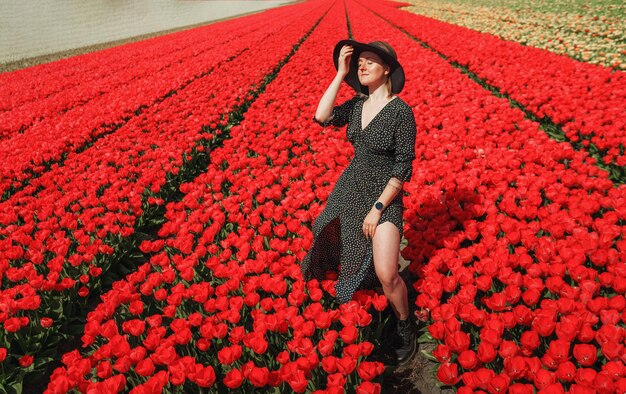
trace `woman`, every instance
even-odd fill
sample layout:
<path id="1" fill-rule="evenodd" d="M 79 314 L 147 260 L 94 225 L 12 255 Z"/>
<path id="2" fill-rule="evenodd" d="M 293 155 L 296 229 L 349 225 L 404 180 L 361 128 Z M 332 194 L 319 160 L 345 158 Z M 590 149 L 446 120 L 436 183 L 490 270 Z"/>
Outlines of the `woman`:
<path id="1" fill-rule="evenodd" d="M 409 180 L 412 172 L 416 127 L 412 108 L 396 95 L 404 87 L 404 73 L 393 48 L 385 42 L 377 41 L 366 44 L 351 40 L 342 40 L 335 47 L 333 54 L 337 74 L 322 97 L 313 120 L 324 127 L 331 124 L 340 127 L 347 124 L 347 138 L 353 144 L 355 155 L 338 180 L 328 199 L 326 207 L 313 224 L 314 243 L 302 262 L 303 277 L 307 280 L 312 278 L 323 279 L 326 271 L 339 269 L 338 281 L 335 286 L 338 302 L 348 302 L 358 287 L 372 288 L 380 283 L 398 320 L 397 330 L 402 342 L 396 350 L 397 362 L 402 363 L 411 358 L 416 349 L 414 330 L 410 322 L 406 285 L 397 272 L 400 242 L 403 234 L 403 208 L 402 193 L 403 183 Z M 355 96 L 338 106 L 333 106 L 342 80 L 358 91 Z"/>

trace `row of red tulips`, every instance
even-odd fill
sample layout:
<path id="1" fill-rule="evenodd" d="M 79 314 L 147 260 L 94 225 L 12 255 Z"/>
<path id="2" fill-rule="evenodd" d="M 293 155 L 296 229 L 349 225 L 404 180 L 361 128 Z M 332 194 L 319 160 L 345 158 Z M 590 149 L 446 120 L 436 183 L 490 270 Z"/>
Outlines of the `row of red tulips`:
<path id="1" fill-rule="evenodd" d="M 293 18 L 293 9 L 288 6 L 269 10 L 262 14 L 249 15 L 229 21 L 216 22 L 204 27 L 184 31 L 68 58 L 27 68 L 10 73 L 0 74 L 0 139 L 12 137 L 15 133 L 28 127 L 36 120 L 52 117 L 57 118 L 58 114 L 81 107 L 100 96 L 118 90 L 125 84 L 141 79 L 152 78 L 152 74 L 162 72 L 171 67 L 178 67 L 189 59 L 201 55 L 208 50 L 225 43 L 267 27 L 271 28 L 265 19 L 272 18 Z M 164 76 L 161 81 L 152 80 L 152 84 L 161 84 L 182 82 L 194 76 L 195 68 L 177 70 L 181 74 L 175 78 L 170 75 Z M 135 96 L 140 96 L 140 92 L 136 92 Z M 209 64 L 205 71 L 211 69 Z"/>
<path id="2" fill-rule="evenodd" d="M 139 120 L 143 112 L 149 111 L 158 103 L 190 83 L 203 77 L 214 68 L 218 68 L 256 43 L 262 42 L 279 31 L 289 21 L 295 24 L 291 8 L 271 10 L 270 15 L 284 23 L 274 23 L 256 16 L 247 27 L 235 33 L 227 29 L 207 35 L 206 28 L 191 31 L 185 35 L 178 34 L 179 41 L 165 40 L 161 46 L 154 46 L 145 58 L 137 58 L 133 50 L 126 54 L 126 46 L 115 49 L 126 57 L 121 69 L 115 69 L 105 78 L 89 80 L 45 98 L 38 98 L 35 102 L 48 113 L 33 112 L 32 106 L 23 106 L 0 115 L 0 122 L 6 121 L 5 126 L 11 128 L 12 135 L 0 142 L 0 194 L 5 200 L 11 194 L 10 190 L 18 189 L 30 179 L 40 175 L 68 154 L 87 147 L 100 137 L 113 131 L 132 119 Z M 69 107 L 62 112 L 55 103 L 57 99 L 66 101 Z M 92 70 L 99 74 L 106 72 L 109 62 L 101 61 L 101 70 Z M 67 78 L 69 86 L 79 77 L 73 75 Z M 13 126 L 8 116 L 15 117 L 17 123 Z M 39 118 L 31 125 L 30 115 Z M 184 49 L 172 51 L 176 45 L 181 45 Z M 33 77 L 38 81 L 40 76 L 33 73 Z M 26 124 L 31 126 L 18 133 Z M 191 40 L 195 45 L 187 44 Z"/>
<path id="3" fill-rule="evenodd" d="M 626 107 L 626 73 L 608 68 L 578 61 L 543 50 L 500 39 L 493 35 L 476 31 L 372 2 L 368 7 L 443 54 L 450 60 L 465 66 L 483 80 L 518 102 L 540 118 L 547 116 L 556 124 L 562 126 L 565 136 L 572 142 L 581 141 L 584 146 L 593 145 L 599 150 L 605 164 L 613 164 L 626 167 L 626 119 L 623 112 Z"/>
<path id="4" fill-rule="evenodd" d="M 408 247 L 402 253 L 412 262 L 410 268 L 419 278 L 414 284 L 420 294 L 416 302 L 433 338 L 440 342 L 433 355 L 441 364 L 437 376 L 444 384 L 457 386 L 458 391 L 560 392 L 566 389 L 576 392 L 626 390 L 623 320 L 626 256 L 626 186 L 615 187 L 584 152 L 575 152 L 568 146 L 549 139 L 534 123 L 524 119 L 523 113 L 487 92 L 429 50 L 418 47 L 403 33 L 387 24 L 375 33 L 387 36 L 401 55 L 408 77 L 406 101 L 417 104 L 418 137 L 414 177 L 407 187 L 410 195 L 406 202 Z M 366 41 L 370 38 L 367 27 L 378 23 L 375 15 L 358 6 L 349 14 L 352 30 Z"/>
<path id="5" fill-rule="evenodd" d="M 208 171 L 180 189 L 185 194 L 181 202 L 167 204 L 166 222 L 159 232 L 159 239 L 142 243 L 142 251 L 153 254 L 148 264 L 115 285 L 88 319 L 83 337 L 85 353 L 74 352 L 64 355 L 65 367 L 57 369 L 51 377 L 48 392 L 62 392 L 73 387 L 85 391 L 107 387 L 116 392 L 133 387 L 132 392 L 174 391 L 189 392 L 204 387 L 245 391 L 259 390 L 341 392 L 355 388 L 357 392 L 379 391 L 381 386 L 371 381 L 383 372 L 382 364 L 365 360 L 374 345 L 363 338 L 372 337 L 370 304 L 381 310 L 386 307 L 386 299 L 369 293 L 360 293 L 360 300 L 339 306 L 333 301 L 333 281 L 303 283 L 298 263 L 312 240 L 308 224 L 319 211 L 352 150 L 342 134 L 320 130 L 307 116 L 324 86 L 315 83 L 333 70 L 328 61 L 328 49 L 336 40 L 337 32 L 346 28 L 343 4 L 336 1 L 331 11 L 247 112 L 245 121 L 230 130 L 231 137 L 212 153 Z"/>
<path id="6" fill-rule="evenodd" d="M 163 203 L 160 194 L 171 187 L 177 175 L 213 146 L 212 140 L 222 132 L 216 128 L 229 122 L 229 113 L 252 99 L 255 91 L 289 53 L 328 8 L 328 4 L 305 4 L 301 10 L 308 18 L 304 21 L 286 21 L 279 33 L 264 40 L 263 45 L 248 48 L 233 61 L 223 64 L 212 73 L 193 82 L 147 110 L 141 117 L 133 120 L 80 154 L 69 156 L 62 167 L 55 168 L 30 182 L 29 186 L 0 205 L 0 277 L 2 281 L 0 320 L 3 331 L 1 347 L 9 350 L 3 365 L 8 376 L 24 374 L 20 367 L 29 367 L 33 360 L 39 367 L 45 358 L 31 358 L 56 345 L 56 332 L 70 317 L 63 308 L 87 296 L 92 291 L 99 291 L 102 272 L 110 269 L 112 254 L 124 252 L 132 241 L 131 236 L 152 209 Z M 19 362 L 25 355 L 30 363 Z"/>

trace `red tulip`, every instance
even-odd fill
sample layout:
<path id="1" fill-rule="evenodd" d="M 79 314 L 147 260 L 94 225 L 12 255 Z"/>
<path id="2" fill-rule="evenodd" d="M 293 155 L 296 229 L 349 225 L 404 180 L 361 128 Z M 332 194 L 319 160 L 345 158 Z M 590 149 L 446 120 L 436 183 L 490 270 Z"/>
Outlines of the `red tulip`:
<path id="1" fill-rule="evenodd" d="M 606 393 L 606 394 L 615 392 L 615 386 L 612 377 L 607 374 L 603 372 L 601 372 L 595 375 L 593 386 L 597 391 L 599 393 Z"/>
<path id="2" fill-rule="evenodd" d="M 428 330 L 431 336 L 435 339 L 439 340 L 443 340 L 444 338 L 445 332 L 445 328 L 443 322 L 435 322 L 427 327 Z"/>
<path id="3" fill-rule="evenodd" d="M 239 388 L 241 385 L 243 381 L 243 375 L 239 369 L 233 368 L 235 369 L 232 369 L 224 376 L 223 381 L 224 385 L 228 388 L 232 389 Z"/>
<path id="4" fill-rule="evenodd" d="M 148 358 L 141 361 L 135 366 L 135 370 L 139 375 L 144 376 L 148 376 L 152 375 L 155 370 L 155 366 L 153 362 L 150 358 Z"/>
<path id="5" fill-rule="evenodd" d="M 287 374 L 287 375 L 282 378 L 289 384 L 290 388 L 296 392 L 300 393 L 305 391 L 307 385 L 307 381 L 305 377 L 304 372 L 300 370 L 296 370 Z"/>
<path id="6" fill-rule="evenodd" d="M 365 381 L 369 381 L 380 375 L 384 372 L 384 365 L 379 362 L 375 362 L 363 361 L 358 365 L 357 371 L 358 375 Z"/>
<path id="7" fill-rule="evenodd" d="M 589 342 L 595 338 L 596 334 L 596 333 L 593 329 L 591 324 L 583 324 L 580 330 L 577 335 L 576 339 L 582 342 Z"/>
<path id="8" fill-rule="evenodd" d="M 480 332 L 480 338 L 481 340 L 490 344 L 494 347 L 498 347 L 501 344 L 502 340 L 501 333 L 493 329 L 487 328 L 489 327 L 484 327 Z"/>
<path id="9" fill-rule="evenodd" d="M 520 351 L 520 349 L 515 342 L 511 341 L 503 340 L 499 347 L 498 352 L 499 355 L 504 359 L 512 357 L 517 355 Z"/>
<path id="10" fill-rule="evenodd" d="M 439 363 L 443 363 L 448 362 L 450 361 L 451 353 L 450 349 L 448 346 L 440 344 L 432 351 L 432 355 L 436 358 Z"/>
<path id="11" fill-rule="evenodd" d="M 553 383 L 554 383 L 554 377 L 552 373 L 547 370 L 544 369 L 540 369 L 534 374 L 533 381 L 536 387 L 540 389 L 544 389 L 545 388 Z"/>
<path id="12" fill-rule="evenodd" d="M 489 383 L 496 375 L 494 371 L 483 367 L 475 371 L 475 376 L 476 386 L 485 390 L 487 389 Z"/>
<path id="13" fill-rule="evenodd" d="M 360 351 L 360 353 L 364 356 L 369 356 L 372 352 L 374 348 L 374 345 L 370 342 L 364 341 L 359 343 Z"/>
<path id="14" fill-rule="evenodd" d="M 560 318 L 560 322 L 556 324 L 556 334 L 559 339 L 570 342 L 576 337 L 582 325 L 581 319 L 574 316 L 564 316 Z"/>
<path id="15" fill-rule="evenodd" d="M 356 367 L 356 362 L 353 358 L 349 357 L 342 357 L 337 360 L 337 371 L 345 375 L 349 375 Z"/>
<path id="16" fill-rule="evenodd" d="M 360 350 L 360 346 L 356 344 L 349 344 L 343 348 L 343 356 L 349 357 L 355 359 L 353 360 L 358 360 L 361 355 Z"/>
<path id="17" fill-rule="evenodd" d="M 618 344 L 613 342 L 606 342 L 601 345 L 601 350 L 603 355 L 609 360 L 618 360 L 624 350 L 624 346 L 622 344 Z"/>
<path id="18" fill-rule="evenodd" d="M 623 378 L 623 377 L 616 380 L 615 385 L 616 392 L 622 393 L 626 392 L 626 378 Z"/>
<path id="19" fill-rule="evenodd" d="M 538 391 L 538 393 L 545 394 L 555 393 L 556 394 L 562 394 L 566 393 L 562 385 L 558 382 L 554 383 L 552 383 L 548 385 L 541 390 Z"/>
<path id="20" fill-rule="evenodd" d="M 366 381 L 359 384 L 356 388 L 356 393 L 359 394 L 380 394 L 381 392 L 381 387 L 379 383 L 372 383 L 368 381 Z"/>
<path id="21" fill-rule="evenodd" d="M 473 370 L 478 364 L 478 359 L 476 353 L 472 350 L 466 350 L 461 352 L 457 358 L 457 362 L 460 364 L 463 369 L 468 370 Z M 440 362 L 444 362 L 448 360 L 444 360 Z"/>
<path id="22" fill-rule="evenodd" d="M 116 362 L 114 363 L 113 368 L 122 374 L 128 372 L 132 366 L 132 364 L 130 358 L 131 357 L 125 356 L 118 358 Z"/>
<path id="23" fill-rule="evenodd" d="M 337 366 L 338 358 L 334 356 L 330 355 L 323 358 L 322 359 L 322 367 L 324 371 L 330 374 L 336 372 L 338 367 Z"/>
<path id="24" fill-rule="evenodd" d="M 530 350 L 531 351 L 535 349 L 539 346 L 540 342 L 540 340 L 539 336 L 537 332 L 533 330 L 534 331 L 526 331 L 522 333 L 520 341 L 524 349 Z"/>
<path id="25" fill-rule="evenodd" d="M 602 371 L 605 372 L 615 380 L 617 380 L 621 377 L 624 376 L 625 370 L 624 364 L 620 362 L 612 361 L 608 362 L 602 366 Z"/>
<path id="26" fill-rule="evenodd" d="M 491 393 L 506 392 L 511 380 L 509 376 L 505 374 L 499 374 L 492 379 L 488 384 L 487 390 Z"/>
<path id="27" fill-rule="evenodd" d="M 51 318 L 43 317 L 40 322 L 41 326 L 45 328 L 48 328 L 52 326 L 54 321 Z"/>
<path id="28" fill-rule="evenodd" d="M 327 380 L 327 387 L 332 388 L 339 387 L 343 388 L 346 382 L 345 376 L 343 374 L 339 373 L 336 373 L 328 375 Z"/>
<path id="29" fill-rule="evenodd" d="M 481 342 L 478 346 L 477 355 L 478 359 L 483 363 L 488 363 L 494 360 L 497 355 L 496 349 L 490 343 L 486 342 Z"/>
<path id="30" fill-rule="evenodd" d="M 222 364 L 229 365 L 238 360 L 239 360 L 242 354 L 242 348 L 239 344 L 235 344 L 230 346 L 221 348 L 217 353 L 218 359 Z"/>
<path id="31" fill-rule="evenodd" d="M 529 306 L 533 306 L 539 301 L 541 294 L 539 290 L 535 289 L 528 289 L 522 293 L 522 298 L 525 304 Z"/>
<path id="32" fill-rule="evenodd" d="M 533 386 L 528 384 L 516 383 L 515 383 L 511 385 L 510 384 L 508 392 L 511 394 L 532 394 L 535 392 Z"/>
<path id="33" fill-rule="evenodd" d="M 145 358 L 147 352 L 145 348 L 141 346 L 137 346 L 129 351 L 128 353 L 129 359 L 133 364 L 137 364 L 137 363 Z"/>
<path id="34" fill-rule="evenodd" d="M 33 363 L 34 359 L 34 356 L 30 355 L 24 355 L 18 359 L 19 365 L 24 368 L 28 367 L 29 366 Z"/>
<path id="35" fill-rule="evenodd" d="M 597 373 L 596 371 L 590 368 L 578 368 L 576 372 L 575 381 L 579 385 L 587 387 L 593 387 L 593 383 Z"/>
<path id="36" fill-rule="evenodd" d="M 513 313 L 516 319 L 517 323 L 521 325 L 528 326 L 532 323 L 532 313 L 529 308 L 523 305 L 518 305 L 513 308 Z"/>
<path id="37" fill-rule="evenodd" d="M 163 365 L 168 365 L 174 361 L 177 357 L 175 349 L 171 346 L 165 344 L 156 348 L 154 352 L 151 356 L 155 363 Z M 145 345 L 145 340 L 144 343 Z"/>
<path id="38" fill-rule="evenodd" d="M 4 321 L 4 329 L 8 332 L 12 333 L 16 332 L 22 327 L 20 319 L 16 317 L 12 317 Z"/>
<path id="39" fill-rule="evenodd" d="M 265 386 L 268 382 L 269 372 L 266 367 L 258 368 L 260 367 L 253 367 L 250 373 L 247 375 L 247 379 L 251 382 L 253 386 L 257 387 L 261 387 Z"/>
<path id="40" fill-rule="evenodd" d="M 97 364 L 96 369 L 96 373 L 99 378 L 104 379 L 105 379 L 111 376 L 113 371 L 111 365 L 109 361 L 105 360 Z"/>
<path id="41" fill-rule="evenodd" d="M 455 353 L 459 353 L 463 351 L 468 349 L 470 344 L 470 338 L 468 334 L 461 331 L 458 331 L 453 333 L 445 335 L 445 341 L 447 345 L 451 350 L 451 351 Z"/>
<path id="42" fill-rule="evenodd" d="M 598 330 L 595 334 L 595 338 L 598 343 L 602 345 L 607 342 L 617 342 L 617 343 L 621 342 L 624 337 L 624 331 L 623 329 L 612 324 L 603 324 Z"/>
<path id="43" fill-rule="evenodd" d="M 387 308 L 388 304 L 388 300 L 386 296 L 382 295 L 374 294 L 373 298 L 372 299 L 372 304 L 377 311 L 383 311 Z"/>
<path id="44" fill-rule="evenodd" d="M 326 356 L 330 355 L 333 351 L 335 345 L 334 341 L 321 340 L 318 344 L 317 347 L 319 352 L 322 356 Z"/>
<path id="45" fill-rule="evenodd" d="M 533 329 L 537 332 L 540 336 L 545 337 L 549 336 L 554 330 L 557 324 L 551 318 L 545 317 L 540 316 L 540 317 L 535 318 L 532 324 Z"/>
<path id="46" fill-rule="evenodd" d="M 444 363 L 439 366 L 437 373 L 437 377 L 443 384 L 450 385 L 454 385 L 461 379 L 458 375 L 458 371 L 457 364 L 452 364 Z"/>
<path id="47" fill-rule="evenodd" d="M 354 343 L 357 339 L 359 334 L 359 332 L 356 327 L 352 326 L 345 326 L 347 327 L 343 327 L 340 331 L 339 334 L 341 338 L 346 344 L 350 344 Z"/>
<path id="48" fill-rule="evenodd" d="M 565 361 L 569 358 L 570 342 L 559 339 L 550 342 L 549 347 L 547 354 L 548 354 L 554 359 L 557 364 L 559 364 Z M 574 349 L 577 347 L 575 345 Z"/>
<path id="49" fill-rule="evenodd" d="M 596 346 L 589 344 L 575 344 L 573 350 L 573 354 L 576 359 L 580 365 L 585 366 L 591 366 L 595 363 L 597 359 L 596 354 L 597 350 Z"/>

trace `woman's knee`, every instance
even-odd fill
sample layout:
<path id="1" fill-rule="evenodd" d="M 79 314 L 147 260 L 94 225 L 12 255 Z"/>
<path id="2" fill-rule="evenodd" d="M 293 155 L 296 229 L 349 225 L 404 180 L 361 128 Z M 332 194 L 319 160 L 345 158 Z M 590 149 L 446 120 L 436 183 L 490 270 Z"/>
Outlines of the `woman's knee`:
<path id="1" fill-rule="evenodd" d="M 377 277 L 383 286 L 389 288 L 395 287 L 400 279 L 400 277 L 397 270 L 393 271 L 394 270 L 376 270 Z"/>

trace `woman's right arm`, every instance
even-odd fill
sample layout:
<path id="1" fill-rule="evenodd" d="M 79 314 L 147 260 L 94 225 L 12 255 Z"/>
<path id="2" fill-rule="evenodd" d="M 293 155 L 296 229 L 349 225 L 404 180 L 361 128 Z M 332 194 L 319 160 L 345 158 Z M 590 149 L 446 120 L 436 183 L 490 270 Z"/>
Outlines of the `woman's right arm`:
<path id="1" fill-rule="evenodd" d="M 338 61 L 338 68 L 337 73 L 320 100 L 315 114 L 313 120 L 323 126 L 326 126 L 330 124 L 334 117 L 334 104 L 342 81 L 348 73 L 353 47 L 349 45 L 344 45 L 341 50 Z"/>
<path id="2" fill-rule="evenodd" d="M 315 120 L 320 123 L 329 124 L 332 119 L 333 114 L 333 110 L 336 98 L 342 82 L 345 76 L 338 72 L 321 98 L 316 111 L 315 116 Z"/>

